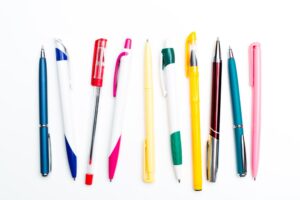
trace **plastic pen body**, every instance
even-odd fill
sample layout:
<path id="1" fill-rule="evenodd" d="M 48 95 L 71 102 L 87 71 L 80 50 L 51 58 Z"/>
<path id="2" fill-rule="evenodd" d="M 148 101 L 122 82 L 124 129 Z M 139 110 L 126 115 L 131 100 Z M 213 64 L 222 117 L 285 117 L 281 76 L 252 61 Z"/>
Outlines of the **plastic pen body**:
<path id="1" fill-rule="evenodd" d="M 112 127 L 111 138 L 111 143 L 109 151 L 109 179 L 112 180 L 114 176 L 116 169 L 118 161 L 120 149 L 122 133 L 122 128 L 124 117 L 124 111 L 126 106 L 127 94 L 126 96 L 127 89 L 127 85 L 129 80 L 129 76 L 131 56 L 131 51 L 130 53 L 131 45 L 131 39 L 126 39 L 123 51 L 119 55 L 116 61 L 114 77 L 113 86 L 113 90 L 112 94 L 114 98 L 114 111 Z"/>
<path id="2" fill-rule="evenodd" d="M 88 165 L 85 180 L 85 184 L 88 185 L 92 185 L 93 181 L 93 169 L 92 165 L 93 161 L 94 143 L 95 142 L 97 126 L 97 122 L 99 110 L 100 96 L 101 88 L 103 83 L 103 79 L 105 62 L 105 56 L 104 58 L 107 41 L 106 39 L 100 38 L 95 41 L 94 46 L 93 61 L 92 66 L 91 81 L 91 85 L 93 88 L 93 105 L 92 109 L 93 109 L 92 115 L 91 132 L 92 130 L 88 162 Z"/>
<path id="3" fill-rule="evenodd" d="M 74 128 L 73 119 L 73 114 L 72 89 L 70 69 L 68 58 L 68 54 L 66 49 L 61 40 L 56 40 L 56 59 L 57 63 L 58 77 L 60 96 L 62 112 L 65 140 L 67 155 L 71 174 L 74 180 L 76 179 L 77 171 L 77 157 L 75 132 Z"/>
<path id="4" fill-rule="evenodd" d="M 243 130 L 243 125 L 242 114 L 240 98 L 239 88 L 238 77 L 235 60 L 231 49 L 229 49 L 228 69 L 229 79 L 230 88 L 231 100 L 232 108 L 233 120 L 233 124 L 235 136 L 235 146 L 236 152 L 237 168 L 237 172 L 240 177 L 242 177 L 246 176 L 247 170 L 246 152 L 245 145 Z"/>
<path id="5" fill-rule="evenodd" d="M 155 166 L 154 143 L 154 121 L 153 114 L 154 116 L 153 109 L 153 91 L 152 68 L 152 55 L 150 46 L 148 40 L 147 40 L 145 45 L 144 60 L 144 77 L 145 107 L 145 125 L 146 137 L 144 143 L 144 174 L 143 176 L 144 182 L 148 183 L 152 183 L 154 180 Z"/>
<path id="6" fill-rule="evenodd" d="M 177 88 L 175 57 L 174 49 L 170 47 L 166 40 L 166 47 L 162 51 L 162 64 L 163 76 L 161 81 L 165 87 L 165 92 L 163 91 L 164 95 L 166 95 L 167 103 L 168 120 L 171 146 L 172 158 L 174 169 L 175 175 L 179 183 L 181 180 L 181 176 L 182 154 L 181 137 L 180 133 L 179 112 L 177 100 L 177 96 L 176 92 Z"/>
<path id="7" fill-rule="evenodd" d="M 46 176 L 49 174 L 50 170 L 50 158 L 49 141 L 50 137 L 48 131 L 48 113 L 47 82 L 47 67 L 44 49 L 42 49 L 41 52 L 41 56 L 39 62 L 39 96 L 40 126 L 40 156 L 41 172 L 42 176 Z"/>
<path id="8" fill-rule="evenodd" d="M 199 83 L 199 76 L 197 59 L 196 54 L 196 33 L 192 32 L 188 37 L 186 41 L 186 74 L 189 79 L 190 97 L 191 122 L 192 142 L 192 149 L 193 171 L 193 186 L 195 191 L 202 191 L 202 167 L 201 144 L 201 140 L 200 117 L 200 106 Z"/>
<path id="9" fill-rule="evenodd" d="M 252 176 L 255 180 L 257 176 L 258 170 L 259 161 L 260 139 L 261 117 L 261 51 L 260 44 L 258 43 L 254 43 L 250 45 L 249 50 L 250 73 L 250 85 L 252 88 L 252 110 L 251 133 L 251 162 Z"/>

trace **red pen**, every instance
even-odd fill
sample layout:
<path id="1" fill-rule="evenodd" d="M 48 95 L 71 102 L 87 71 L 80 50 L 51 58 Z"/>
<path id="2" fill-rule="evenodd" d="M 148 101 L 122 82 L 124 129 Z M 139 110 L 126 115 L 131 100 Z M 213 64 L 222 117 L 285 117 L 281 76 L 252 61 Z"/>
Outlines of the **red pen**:
<path id="1" fill-rule="evenodd" d="M 104 57 L 107 40 L 102 38 L 95 41 L 93 60 L 92 70 L 91 85 L 92 85 L 94 89 L 93 94 L 94 92 L 94 101 L 93 108 L 94 106 L 93 115 L 92 136 L 89 156 L 88 167 L 85 181 L 86 185 L 91 185 L 93 180 L 93 173 L 92 164 L 93 152 L 95 136 L 96 132 L 97 120 L 99 103 L 100 95 L 100 90 L 102 86 L 103 82 L 104 66 L 104 61 L 105 61 Z"/>

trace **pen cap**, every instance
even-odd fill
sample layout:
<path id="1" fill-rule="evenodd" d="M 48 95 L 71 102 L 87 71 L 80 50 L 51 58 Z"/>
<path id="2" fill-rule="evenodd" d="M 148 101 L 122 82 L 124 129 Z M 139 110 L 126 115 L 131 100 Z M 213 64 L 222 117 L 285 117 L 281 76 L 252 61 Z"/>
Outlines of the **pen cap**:
<path id="1" fill-rule="evenodd" d="M 106 46 L 107 40 L 102 38 L 95 41 L 94 50 L 93 60 L 92 71 L 91 84 L 94 86 L 98 87 L 102 87 L 103 78 L 104 68 L 104 54 Z"/>
<path id="2" fill-rule="evenodd" d="M 185 49 L 185 66 L 186 74 L 187 78 L 189 76 L 189 72 L 190 60 L 191 50 L 195 48 L 196 44 L 196 32 L 191 32 L 187 38 L 186 40 Z"/>

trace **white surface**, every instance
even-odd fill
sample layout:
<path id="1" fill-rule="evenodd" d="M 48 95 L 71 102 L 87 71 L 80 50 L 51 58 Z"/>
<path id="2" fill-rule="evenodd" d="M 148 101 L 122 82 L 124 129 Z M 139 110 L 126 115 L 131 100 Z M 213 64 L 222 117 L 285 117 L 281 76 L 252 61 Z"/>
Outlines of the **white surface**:
<path id="1" fill-rule="evenodd" d="M 198 1 L 164 1 L 160 0 L 142 1 L 137 0 L 125 1 L 32 1 L 4 1 L 0 2 L 0 22 L 1 26 L 0 51 L 0 199 L 118 199 L 231 199 L 299 199 L 300 195 L 298 191 L 300 175 L 299 146 L 300 138 L 298 128 L 300 97 L 298 93 L 300 69 L 297 65 L 299 58 L 300 31 L 297 29 L 300 16 L 297 1 Z M 217 37 L 221 39 L 223 62 L 220 161 L 217 184 L 211 184 L 204 180 L 203 192 L 193 192 L 192 187 L 191 144 L 189 113 L 188 81 L 184 74 L 184 47 L 186 35 L 193 30 L 197 31 L 198 43 L 198 62 L 200 67 L 201 99 L 202 153 L 204 158 L 204 147 L 209 131 L 211 76 L 211 64 L 213 48 Z M 235 153 L 226 59 L 227 48 L 230 44 L 236 57 L 241 93 L 249 171 L 250 172 L 250 95 L 247 46 L 254 41 L 262 42 L 262 131 L 260 168 L 256 183 L 252 180 L 249 172 L 246 178 L 237 178 L 235 167 Z M 184 166 L 182 173 L 182 183 L 178 184 L 174 177 L 171 161 L 165 99 L 161 95 L 159 86 L 158 61 L 164 39 L 172 37 L 175 45 L 180 103 Z M 114 62 L 127 36 L 133 38 L 133 68 L 128 89 L 128 111 L 125 115 L 125 128 L 117 171 L 113 182 L 109 183 L 107 166 L 112 104 L 112 82 Z M 60 37 L 68 49 L 73 70 L 76 109 L 74 110 L 78 136 L 78 176 L 75 183 L 71 177 L 66 156 L 58 91 L 57 76 L 54 53 L 54 37 Z M 142 182 L 142 151 L 144 134 L 143 83 L 143 49 L 146 38 L 150 39 L 153 53 L 156 153 L 156 180 L 154 184 L 147 185 Z M 95 162 L 94 185 L 90 187 L 84 186 L 84 176 L 86 171 L 91 133 L 89 118 L 91 110 L 90 106 L 92 91 L 90 80 L 94 40 L 101 37 L 108 38 L 104 87 L 102 92 L 94 158 Z M 48 63 L 49 127 L 52 139 L 53 155 L 53 172 L 46 178 L 42 178 L 39 171 L 38 60 L 42 43 L 45 48 Z"/>

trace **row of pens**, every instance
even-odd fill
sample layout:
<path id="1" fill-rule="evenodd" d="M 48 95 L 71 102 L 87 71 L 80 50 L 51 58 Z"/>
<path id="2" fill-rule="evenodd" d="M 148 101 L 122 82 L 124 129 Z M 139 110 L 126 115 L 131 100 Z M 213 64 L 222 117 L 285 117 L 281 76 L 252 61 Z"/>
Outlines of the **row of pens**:
<path id="1" fill-rule="evenodd" d="M 171 43 L 167 41 L 161 52 L 161 81 L 163 93 L 167 100 L 167 104 L 170 139 L 170 145 L 175 176 L 179 183 L 181 179 L 182 153 L 180 130 L 178 115 L 178 106 L 176 90 L 176 75 L 175 53 Z M 202 191 L 202 168 L 200 126 L 200 111 L 199 76 L 196 51 L 196 33 L 192 31 L 186 40 L 185 63 L 186 75 L 189 80 L 190 95 L 191 129 L 193 172 L 193 186 L 196 191 Z M 122 133 L 123 110 L 126 105 L 126 85 L 128 76 L 123 70 L 130 67 L 132 40 L 126 38 L 123 51 L 117 57 L 113 81 L 114 113 L 111 137 L 111 144 L 108 160 L 109 170 L 108 174 L 111 181 L 114 177 L 120 152 Z M 55 40 L 56 45 L 55 49 L 58 73 L 59 88 L 64 128 L 66 150 L 71 174 L 75 181 L 77 171 L 77 160 L 74 137 L 74 129 L 72 117 L 72 89 L 70 79 L 69 55 L 61 40 Z M 219 154 L 221 95 L 222 71 L 222 65 L 220 41 L 216 41 L 214 58 L 212 64 L 211 117 L 210 130 L 206 148 L 207 154 L 206 176 L 208 181 L 215 182 L 217 177 Z M 145 128 L 143 179 L 147 183 L 153 182 L 155 174 L 154 132 L 153 127 L 153 90 L 151 49 L 148 39 L 145 44 L 144 55 Z M 252 89 L 251 156 L 251 166 L 253 179 L 257 176 L 259 153 L 260 123 L 260 96 L 261 90 L 260 43 L 254 43 L 249 46 L 250 82 Z M 233 127 L 234 131 L 237 166 L 237 173 L 241 178 L 247 175 L 247 164 L 239 90 L 238 77 L 233 51 L 229 47 L 228 67 L 233 118 Z M 91 185 L 93 180 L 93 153 L 97 124 L 98 109 L 101 89 L 103 85 L 103 80 L 105 61 L 105 51 L 107 43 L 106 39 L 101 38 L 95 41 L 92 70 L 91 84 L 94 88 L 94 92 L 92 134 L 85 184 Z M 45 52 L 42 47 L 39 65 L 39 87 L 40 121 L 40 160 L 42 176 L 47 176 L 51 170 L 51 149 L 50 136 L 48 130 L 47 89 L 47 72 Z"/>

